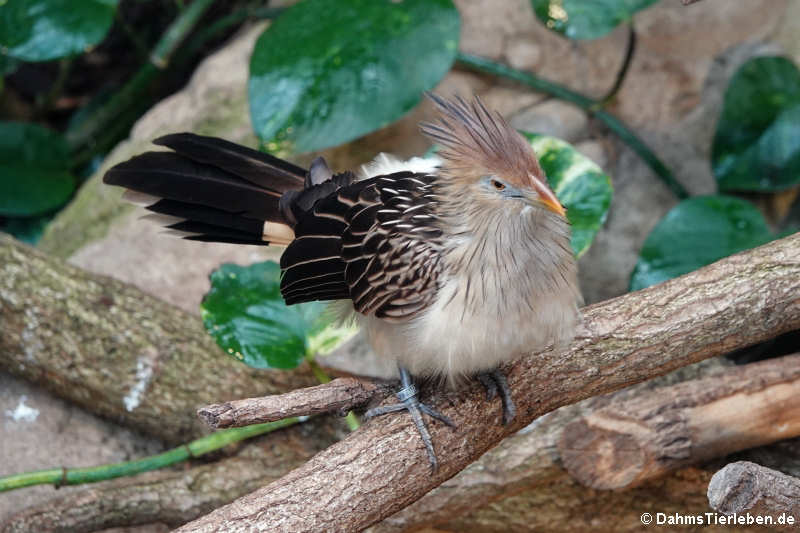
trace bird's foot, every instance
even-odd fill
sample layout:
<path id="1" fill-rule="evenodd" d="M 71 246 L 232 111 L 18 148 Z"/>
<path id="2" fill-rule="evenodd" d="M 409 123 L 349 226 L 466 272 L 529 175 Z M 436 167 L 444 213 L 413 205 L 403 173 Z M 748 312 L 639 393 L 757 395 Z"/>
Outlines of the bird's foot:
<path id="1" fill-rule="evenodd" d="M 454 423 L 446 416 L 434 409 L 420 402 L 418 398 L 418 392 L 407 370 L 401 367 L 400 371 L 401 383 L 401 390 L 396 393 L 399 403 L 390 405 L 376 407 L 367 411 L 364 416 L 367 419 L 386 414 L 405 410 L 409 412 L 425 446 L 432 470 L 435 474 L 439 466 L 434 451 L 432 439 L 422 416 L 425 414 L 451 427 L 455 427 Z"/>
<path id="2" fill-rule="evenodd" d="M 476 377 L 487 390 L 487 401 L 491 401 L 499 394 L 501 399 L 503 411 L 503 424 L 507 425 L 514 419 L 516 412 L 516 408 L 513 401 L 510 388 L 505 375 L 497 368 L 493 370 L 479 374 Z"/>

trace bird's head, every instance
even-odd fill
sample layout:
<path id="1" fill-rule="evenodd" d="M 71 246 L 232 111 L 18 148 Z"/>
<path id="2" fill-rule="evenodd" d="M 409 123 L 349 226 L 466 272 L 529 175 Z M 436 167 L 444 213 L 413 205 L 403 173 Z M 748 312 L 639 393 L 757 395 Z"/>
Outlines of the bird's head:
<path id="1" fill-rule="evenodd" d="M 566 211 L 549 186 L 545 175 L 530 144 L 498 114 L 490 112 L 477 97 L 469 102 L 459 97 L 450 100 L 428 93 L 440 113 L 439 121 L 435 123 L 423 123 L 420 130 L 441 148 L 438 154 L 443 160 L 442 174 L 456 190 L 451 192 L 474 195 L 495 208 L 511 208 L 518 210 L 528 206 L 549 211 L 565 218 Z"/>

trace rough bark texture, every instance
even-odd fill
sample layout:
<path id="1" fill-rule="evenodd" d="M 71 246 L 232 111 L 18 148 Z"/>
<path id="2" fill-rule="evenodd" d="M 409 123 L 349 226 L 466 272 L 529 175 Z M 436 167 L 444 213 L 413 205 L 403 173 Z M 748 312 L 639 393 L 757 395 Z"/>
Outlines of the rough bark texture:
<path id="1" fill-rule="evenodd" d="M 385 382 L 369 381 L 349 377 L 335 379 L 326 384 L 296 390 L 277 396 L 271 396 L 230 401 L 222 404 L 209 405 L 198 410 L 198 416 L 210 426 L 216 428 L 238 427 L 279 420 L 294 416 L 311 415 L 330 412 L 344 413 L 356 407 L 361 406 L 373 400 L 377 396 L 386 396 L 394 384 Z"/>
<path id="2" fill-rule="evenodd" d="M 563 464 L 570 474 L 583 485 L 602 490 L 627 488 L 675 469 L 706 460 L 800 435 L 800 354 L 734 368 L 721 375 L 682 383 L 622 402 L 617 402 L 573 421 L 564 429 L 558 446 Z"/>
<path id="3" fill-rule="evenodd" d="M 561 353 L 543 352 L 519 360 L 506 369 L 519 414 L 509 427 L 499 424 L 499 408 L 488 419 L 482 392 L 476 384 L 461 393 L 431 398 L 431 404 L 457 423 L 455 431 L 432 422 L 431 429 L 441 466 L 437 473 L 431 474 L 423 448 L 407 417 L 399 416 L 368 422 L 356 433 L 314 457 L 311 461 L 283 478 L 181 528 L 181 531 L 252 531 L 257 530 L 316 531 L 330 529 L 359 531 L 411 503 L 471 463 L 500 440 L 530 423 L 535 418 L 558 407 L 642 381 L 696 361 L 736 349 L 800 327 L 800 233 L 753 250 L 732 256 L 698 271 L 654 287 L 584 309 L 585 323 L 571 347 Z"/>
<path id="4" fill-rule="evenodd" d="M 231 501 L 280 477 L 290 470 L 302 464 L 319 451 L 336 440 L 339 424 L 332 424 L 330 419 L 322 418 L 261 438 L 241 448 L 238 454 L 209 464 L 196 465 L 189 469 L 153 472 L 132 478 L 96 485 L 83 491 L 54 499 L 43 505 L 28 508 L 0 523 L 0 533 L 52 532 L 57 533 L 77 533 L 159 522 L 176 527 Z"/>
<path id="5" fill-rule="evenodd" d="M 711 476 L 710 472 L 693 468 L 678 470 L 674 475 L 648 482 L 639 487 L 622 492 L 610 491 L 595 491 L 586 488 L 566 475 L 549 484 L 523 491 L 459 519 L 437 526 L 437 531 L 459 533 L 467 531 L 471 533 L 542 532 L 559 532 L 580 533 L 593 532 L 638 533 L 650 531 L 695 531 L 724 533 L 750 531 L 764 531 L 763 525 L 756 528 L 733 528 L 729 525 L 681 529 L 655 525 L 643 526 L 640 515 L 647 513 L 654 515 L 659 512 L 671 514 L 701 513 L 709 511 L 707 500 L 699 486 L 705 486 Z"/>
<path id="6" fill-rule="evenodd" d="M 720 467 L 717 463 L 706 467 L 682 469 L 624 492 L 597 491 L 580 486 L 563 468 L 557 446 L 564 427 L 576 419 L 611 405 L 658 393 L 662 389 L 685 381 L 709 378 L 727 373 L 733 364 L 725 358 L 713 358 L 607 395 L 596 396 L 573 405 L 563 407 L 538 419 L 485 454 L 477 461 L 411 505 L 369 528 L 370 533 L 397 533 L 434 527 L 438 531 L 552 531 L 582 533 L 589 530 L 609 530 L 609 523 L 614 531 L 641 531 L 640 515 L 644 512 L 678 512 L 686 514 L 701 514 L 708 511 L 706 492 L 711 474 Z M 800 474 L 800 463 L 796 460 L 800 438 L 741 453 L 731 460 L 749 459 L 789 467 Z"/>
<path id="7" fill-rule="evenodd" d="M 795 519 L 795 524 L 800 523 L 800 479 L 750 462 L 742 461 L 727 465 L 712 476 L 708 489 L 708 498 L 710 506 L 714 509 L 725 514 L 743 513 L 748 512 L 752 514 L 776 516 L 785 513 Z"/>
<path id="8" fill-rule="evenodd" d="M 222 399 L 277 393 L 313 384 L 315 380 L 309 371 L 284 372 L 254 370 L 224 355 L 205 331 L 199 319 L 121 282 L 89 273 L 0 235 L 0 365 L 12 373 L 34 382 L 94 413 L 111 418 L 173 443 L 180 442 L 210 431 L 194 414 L 199 407 Z"/>

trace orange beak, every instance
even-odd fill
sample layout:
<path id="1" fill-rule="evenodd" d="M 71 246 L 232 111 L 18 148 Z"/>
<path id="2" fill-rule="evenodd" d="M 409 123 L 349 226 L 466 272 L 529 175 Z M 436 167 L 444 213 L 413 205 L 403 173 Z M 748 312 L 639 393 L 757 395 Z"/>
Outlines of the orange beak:
<path id="1" fill-rule="evenodd" d="M 539 196 L 538 201 L 550 210 L 562 216 L 566 217 L 566 210 L 549 187 L 535 176 L 531 175 L 530 177 L 533 184 L 533 187 Z"/>

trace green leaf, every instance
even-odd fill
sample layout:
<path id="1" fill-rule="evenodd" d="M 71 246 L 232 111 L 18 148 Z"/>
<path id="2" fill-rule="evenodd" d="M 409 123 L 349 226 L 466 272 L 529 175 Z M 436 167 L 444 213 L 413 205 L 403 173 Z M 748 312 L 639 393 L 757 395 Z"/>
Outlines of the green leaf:
<path id="1" fill-rule="evenodd" d="M 0 9 L 0 46 L 4 49 L 3 53 L 20 60 L 33 62 L 50 60 L 83 52 L 86 48 L 99 42 L 103 39 L 111 26 L 118 0 L 8 0 Z"/>
<path id="2" fill-rule="evenodd" d="M 531 0 L 535 14 L 548 28 L 571 39 L 592 39 L 601 37 L 612 31 L 619 24 L 629 21 L 636 12 L 646 8 L 659 0 Z"/>
<path id="3" fill-rule="evenodd" d="M 61 135 L 38 125 L 12 122 L 0 122 L 0 216 L 31 216 L 41 214 L 63 205 L 70 197 L 75 187 L 75 180 L 68 170 L 68 148 Z"/>
<path id="4" fill-rule="evenodd" d="M 800 182 L 800 70 L 789 60 L 782 57 L 759 57 L 750 60 L 741 66 L 732 78 L 726 91 L 722 113 L 718 122 L 712 149 L 712 165 L 720 190 L 772 191 L 784 189 Z"/>
<path id="5" fill-rule="evenodd" d="M 15 72 L 19 66 L 20 62 L 16 59 L 4 54 L 0 54 L 0 77 L 5 76 L 11 74 Z M 0 3 L 0 9 L 2 9 L 2 5 Z"/>
<path id="6" fill-rule="evenodd" d="M 696 197 L 685 200 L 668 212 L 646 239 L 631 277 L 630 290 L 635 291 L 687 273 L 738 252 L 759 246 L 776 238 L 771 232 L 762 215 L 750 202 L 730 196 L 715 195 Z"/>
<path id="7" fill-rule="evenodd" d="M 0 230 L 11 235 L 20 241 L 34 246 L 39 240 L 43 234 L 46 227 L 53 218 L 53 213 L 33 217 L 13 218 L 7 219 L 5 223 L 0 226 Z"/>
<path id="8" fill-rule="evenodd" d="M 457 52 L 460 24 L 459 16 L 451 0 L 338 0 L 306 0 L 288 9 L 258 39 L 251 59 L 249 87 L 250 109 L 254 129 L 269 151 L 282 155 L 316 150 L 340 144 L 385 126 L 401 117 L 419 102 L 423 91 L 433 88 L 449 70 Z"/>
<path id="9" fill-rule="evenodd" d="M 300 364 L 304 357 L 333 349 L 355 333 L 354 327 L 342 327 L 334 324 L 334 318 L 322 302 L 312 302 L 289 306 L 285 305 L 280 293 L 280 268 L 274 261 L 268 261 L 244 267 L 227 263 L 211 274 L 211 289 L 202 302 L 201 309 L 204 326 L 225 351 L 251 367 L 291 369 Z"/>
<path id="10" fill-rule="evenodd" d="M 579 152 L 570 144 L 557 138 L 522 132 L 529 141 L 537 155 L 551 187 L 560 201 L 567 209 L 567 216 L 572 228 L 572 248 L 578 258 L 587 251 L 597 232 L 605 221 L 613 193 L 613 188 L 610 179 L 597 164 Z"/>

